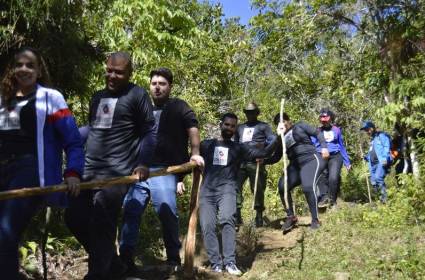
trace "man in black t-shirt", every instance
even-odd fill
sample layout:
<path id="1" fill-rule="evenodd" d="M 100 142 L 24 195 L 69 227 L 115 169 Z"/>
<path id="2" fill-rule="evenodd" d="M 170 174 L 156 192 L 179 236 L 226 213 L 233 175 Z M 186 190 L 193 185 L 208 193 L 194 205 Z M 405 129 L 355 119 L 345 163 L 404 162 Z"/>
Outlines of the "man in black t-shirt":
<path id="1" fill-rule="evenodd" d="M 249 178 L 250 187 L 252 192 L 255 196 L 254 208 L 257 211 L 255 220 L 257 228 L 263 226 L 263 218 L 262 213 L 264 210 L 264 191 L 265 193 L 267 174 L 262 159 L 258 158 L 250 161 L 242 161 L 238 176 L 237 210 L 237 224 L 242 224 L 241 210 L 243 202 L 243 186 L 247 178 Z M 258 116 L 260 112 L 258 107 L 253 101 L 245 107 L 244 112 L 248 121 L 239 125 L 235 134 L 235 142 L 244 143 L 257 148 L 265 147 L 268 143 L 272 142 L 275 137 L 270 126 L 268 124 L 258 120 Z M 259 162 L 259 173 L 257 185 L 257 192 L 254 194 L 255 178 L 256 177 L 257 161 Z"/>
<path id="2" fill-rule="evenodd" d="M 193 111 L 185 101 L 177 98 L 170 98 L 173 80 L 172 72 L 166 68 L 160 68 L 150 72 L 150 92 L 154 105 L 154 115 L 157 129 L 157 145 L 153 157 L 151 170 L 177 165 L 193 160 L 199 165 L 203 167 L 203 159 L 199 155 L 200 138 L 197 119 Z M 183 175 L 170 174 L 170 175 L 155 177 L 139 183 L 131 188 L 124 201 L 124 216 L 120 247 L 120 257 L 129 267 L 134 267 L 134 253 L 138 240 L 138 236 L 141 220 L 141 216 L 150 199 L 159 217 L 162 225 L 163 237 L 167 255 L 167 263 L 176 269 L 180 264 L 179 250 L 181 246 L 179 239 L 177 207 L 176 202 L 176 187 L 179 194 L 183 191 Z M 191 158 L 188 152 L 188 142 L 191 146 Z"/>
<path id="3" fill-rule="evenodd" d="M 242 160 L 252 160 L 256 158 L 262 158 L 266 157 L 272 153 L 276 143 L 276 139 L 264 149 L 259 149 L 255 147 L 231 141 L 231 139 L 236 130 L 237 120 L 236 114 L 228 113 L 222 117 L 220 126 L 221 132 L 221 139 L 204 140 L 201 144 L 201 155 L 205 160 L 204 178 L 200 193 L 199 213 L 204 243 L 213 272 L 222 272 L 223 264 L 228 273 L 235 275 L 242 275 L 241 271 L 237 268 L 235 258 L 235 221 L 236 207 L 237 173 Z M 219 245 L 216 232 L 217 220 L 221 227 L 223 260 L 220 254 Z"/>
<path id="4" fill-rule="evenodd" d="M 86 158 L 84 180 L 102 179 L 133 174 L 139 175 L 140 180 L 146 180 L 149 175 L 148 167 L 151 163 L 153 151 L 156 144 L 155 125 L 150 98 L 145 90 L 129 82 L 132 71 L 131 57 L 126 53 L 116 52 L 108 58 L 106 66 L 106 88 L 96 93 L 91 100 L 89 116 L 89 128 L 86 151 Z M 123 199 L 128 189 L 129 185 L 120 185 L 112 187 L 83 192 L 79 197 L 71 201 L 65 215 L 66 222 L 71 231 L 89 254 L 88 272 L 84 279 L 105 279 L 111 277 L 117 277 L 125 271 L 125 266 L 120 262 L 116 252 L 115 243 L 117 227 L 117 221 Z"/>

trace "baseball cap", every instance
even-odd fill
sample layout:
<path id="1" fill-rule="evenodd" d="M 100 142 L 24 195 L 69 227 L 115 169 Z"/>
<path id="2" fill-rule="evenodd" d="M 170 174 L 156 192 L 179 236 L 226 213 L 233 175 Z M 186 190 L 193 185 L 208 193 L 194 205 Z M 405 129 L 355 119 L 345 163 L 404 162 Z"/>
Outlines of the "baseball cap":
<path id="1" fill-rule="evenodd" d="M 375 124 L 371 121 L 369 120 L 365 120 L 367 121 L 363 121 L 360 130 L 365 130 L 371 128 L 375 128 Z"/>

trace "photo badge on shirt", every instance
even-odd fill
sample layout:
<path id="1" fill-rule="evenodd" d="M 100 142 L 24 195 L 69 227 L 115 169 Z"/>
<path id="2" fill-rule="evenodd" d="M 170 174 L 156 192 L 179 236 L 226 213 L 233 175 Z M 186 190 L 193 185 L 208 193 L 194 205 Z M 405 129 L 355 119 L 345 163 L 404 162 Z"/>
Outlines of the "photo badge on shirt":
<path id="1" fill-rule="evenodd" d="M 227 166 L 228 156 L 228 148 L 224 147 L 217 146 L 214 150 L 213 165 Z"/>
<path id="2" fill-rule="evenodd" d="M 293 136 L 293 130 L 291 130 L 286 134 L 285 135 L 285 141 L 286 149 L 288 149 L 293 146 L 293 145 L 297 143 L 296 142 Z"/>
<path id="3" fill-rule="evenodd" d="M 324 138 L 327 143 L 328 141 L 328 143 L 333 141 L 335 138 L 335 136 L 334 131 L 330 130 L 328 131 L 323 131 Z"/>
<path id="4" fill-rule="evenodd" d="M 250 142 L 252 141 L 254 133 L 255 128 L 254 127 L 250 128 L 251 127 L 246 127 L 243 129 L 242 140 L 241 138 L 241 143 Z"/>
<path id="5" fill-rule="evenodd" d="M 98 108 L 97 106 L 96 118 L 93 124 L 93 128 L 101 128 L 103 129 L 112 127 L 112 125 L 114 113 L 118 99 L 116 98 L 102 98 L 99 103 Z"/>
<path id="6" fill-rule="evenodd" d="M 7 108 L 0 108 L 0 130 L 18 130 L 21 128 L 20 123 L 20 112 L 23 107 L 28 103 L 28 100 L 24 100 L 22 101 L 17 103 L 15 107 L 14 108 L 10 110 Z"/>

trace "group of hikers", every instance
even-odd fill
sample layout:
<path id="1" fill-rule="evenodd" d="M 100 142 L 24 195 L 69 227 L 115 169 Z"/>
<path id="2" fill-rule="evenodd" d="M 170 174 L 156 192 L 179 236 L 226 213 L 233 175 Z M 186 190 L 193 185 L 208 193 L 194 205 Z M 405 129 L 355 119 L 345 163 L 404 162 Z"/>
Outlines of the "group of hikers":
<path id="1" fill-rule="evenodd" d="M 150 72 L 149 92 L 130 81 L 133 69 L 130 55 L 125 52 L 113 52 L 106 60 L 105 88 L 93 94 L 89 108 L 89 123 L 79 128 L 61 93 L 49 87 L 50 81 L 46 65 L 38 50 L 26 47 L 17 51 L 5 73 L 1 83 L 0 116 L 0 192 L 25 187 L 46 186 L 65 182 L 69 192 L 12 199 L 0 201 L 0 270 L 4 279 L 19 279 L 18 246 L 31 219 L 45 205 L 65 207 L 65 223 L 88 254 L 88 272 L 84 279 L 113 279 L 137 268 L 134 262 L 142 215 L 150 200 L 160 220 L 168 265 L 176 269 L 181 265 L 179 231 L 176 196 L 182 194 L 185 189 L 183 181 L 185 174 L 172 174 L 148 178 L 151 171 L 192 161 L 203 170 L 203 181 L 199 196 L 199 217 L 204 244 L 213 271 L 242 275 L 236 264 L 236 227 L 242 223 L 243 185 L 248 178 L 254 196 L 255 226 L 263 227 L 264 196 L 267 176 L 265 166 L 282 160 L 284 144 L 289 164 L 286 170 L 287 184 L 286 189 L 283 174 L 278 183 L 279 193 L 287 215 L 282 229 L 285 234 L 298 224 L 290 193 L 296 186 L 301 185 L 311 214 L 311 229 L 320 228 L 318 208 L 325 205 L 335 207 L 340 186 L 340 175 L 343 164 L 348 170 L 352 167 L 344 145 L 341 129 L 334 125 L 335 114 L 328 109 L 321 110 L 319 116 L 321 126 L 317 128 L 302 122 L 293 122 L 286 113 L 275 115 L 276 135 L 267 123 L 259 121 L 260 108 L 252 101 L 244 108 L 247 121 L 238 125 L 238 117 L 229 111 L 220 117 L 220 137 L 201 141 L 199 124 L 194 112 L 184 100 L 170 96 L 173 86 L 173 73 L 167 68 L 158 68 Z M 369 164 L 372 184 L 380 191 L 382 203 L 387 199 L 384 179 L 389 169 L 391 159 L 389 153 L 390 140 L 385 133 L 380 133 L 372 122 L 366 121 L 361 128 L 371 136 L 371 148 L 367 157 Z M 139 177 L 139 183 L 80 191 L 79 182 L 131 175 Z M 123 215 L 118 254 L 116 246 L 118 219 L 123 208 Z M 217 234 L 217 223 L 221 229 L 222 246 L 221 255 Z M 66 164 L 63 171 L 62 157 L 64 151 L 66 156 Z"/>

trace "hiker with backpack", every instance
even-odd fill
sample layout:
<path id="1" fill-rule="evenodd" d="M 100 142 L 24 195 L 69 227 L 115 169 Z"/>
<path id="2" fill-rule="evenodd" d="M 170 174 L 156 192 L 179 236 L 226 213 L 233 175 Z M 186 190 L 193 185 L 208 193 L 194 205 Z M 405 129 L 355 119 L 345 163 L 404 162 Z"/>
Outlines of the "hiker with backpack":
<path id="1" fill-rule="evenodd" d="M 385 182 L 385 176 L 389 173 L 391 164 L 393 160 L 391 153 L 391 138 L 389 134 L 385 132 L 377 130 L 375 124 L 371 121 L 364 121 L 360 130 L 365 132 L 369 135 L 370 139 L 370 146 L 368 154 L 365 157 L 365 159 L 368 163 L 370 173 L 370 177 L 371 183 L 375 190 L 380 193 L 380 201 L 385 204 L 387 200 L 387 194 Z"/>
<path id="2" fill-rule="evenodd" d="M 325 108 L 320 111 L 319 119 L 322 125 L 318 129 L 323 136 L 327 144 L 330 155 L 328 161 L 326 161 L 326 166 L 318 181 L 319 192 L 318 199 L 318 204 L 319 208 L 323 208 L 329 205 L 330 209 L 336 205 L 337 197 L 340 190 L 341 172 L 342 164 L 350 171 L 351 165 L 343 140 L 342 132 L 340 128 L 333 124 L 335 116 L 331 110 Z M 311 137 L 312 141 L 316 148 L 317 152 L 321 153 L 321 148 L 319 140 L 315 137 Z"/>

